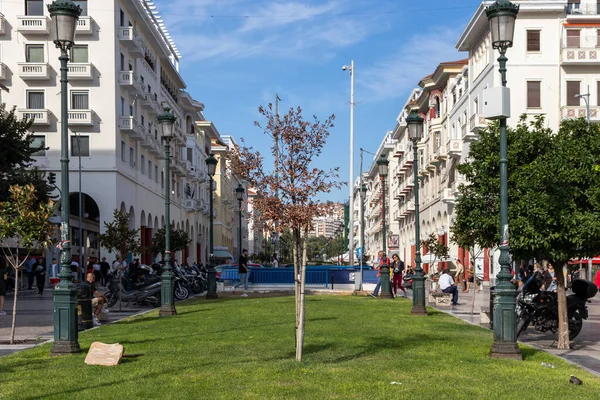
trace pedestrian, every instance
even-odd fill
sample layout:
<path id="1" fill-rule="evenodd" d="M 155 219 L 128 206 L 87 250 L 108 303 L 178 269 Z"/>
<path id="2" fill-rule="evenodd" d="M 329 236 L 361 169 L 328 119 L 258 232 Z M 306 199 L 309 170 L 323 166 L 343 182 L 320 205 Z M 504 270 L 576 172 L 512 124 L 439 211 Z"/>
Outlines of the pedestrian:
<path id="1" fill-rule="evenodd" d="M 92 272 L 94 273 L 95 279 L 96 284 L 99 285 L 101 284 L 101 275 L 100 268 L 101 270 L 101 265 L 98 259 L 96 257 L 92 265 Z"/>
<path id="2" fill-rule="evenodd" d="M 78 261 L 74 258 L 73 257 L 71 264 L 70 269 L 71 267 L 71 272 L 73 277 L 73 281 L 74 283 L 78 283 L 79 279 L 78 277 L 79 275 L 79 265 Z"/>
<path id="3" fill-rule="evenodd" d="M 398 255 L 394 254 L 392 257 L 392 261 L 391 266 L 393 275 L 392 276 L 392 284 L 394 295 L 394 297 L 397 297 L 397 289 L 400 288 L 403 292 L 406 298 L 406 291 L 402 284 L 404 265 L 404 261 L 400 260 Z"/>
<path id="4" fill-rule="evenodd" d="M 466 289 L 465 292 L 469 292 L 471 284 L 475 284 L 477 288 L 476 292 L 480 292 L 478 287 L 475 283 L 475 270 L 473 261 L 471 260 L 469 263 L 469 267 L 467 271 Z"/>
<path id="5" fill-rule="evenodd" d="M 25 264 L 26 268 L 25 273 L 26 271 L 27 277 L 28 286 L 27 290 L 32 290 L 33 288 L 34 279 L 35 275 L 35 271 L 37 267 L 37 261 L 32 255 L 26 262 Z"/>
<path id="6" fill-rule="evenodd" d="M 247 264 L 247 255 L 248 251 L 244 248 L 239 258 L 238 263 L 238 273 L 240 281 L 235 285 L 234 284 L 233 291 L 238 287 L 243 284 L 244 285 L 244 289 L 247 293 L 248 289 L 248 284 L 249 270 Z M 241 294 L 242 297 L 246 297 L 249 295 L 246 293 Z"/>
<path id="7" fill-rule="evenodd" d="M 101 325 L 98 320 L 97 315 L 101 312 L 103 307 L 106 302 L 106 299 L 102 293 L 98 291 L 95 282 L 95 277 L 94 273 L 87 273 L 86 278 L 87 283 L 91 286 L 91 292 L 93 296 L 91 303 L 93 310 L 93 326 L 99 326 Z"/>
<path id="8" fill-rule="evenodd" d="M 443 269 L 442 274 L 438 280 L 436 290 L 441 289 L 443 293 L 452 293 L 452 305 L 455 306 L 459 305 L 458 300 L 458 290 L 455 283 L 453 279 L 449 274 L 447 269 Z"/>
<path id="9" fill-rule="evenodd" d="M 60 272 L 60 263 L 59 265 L 56 258 L 52 258 L 52 262 L 51 264 L 49 273 L 51 278 L 58 278 L 58 276 Z"/>
<path id="10" fill-rule="evenodd" d="M 383 266 L 390 266 L 390 260 L 381 249 L 378 253 L 377 265 L 376 267 L 378 271 L 376 276 L 378 279 L 376 286 L 373 292 L 369 295 L 374 298 L 377 298 L 381 285 L 382 279 L 390 279 L 390 276 L 383 277 L 381 271 Z M 390 283 L 390 294 L 393 296 L 392 288 Z"/>
<path id="11" fill-rule="evenodd" d="M 40 263 L 38 263 L 37 266 L 35 274 L 37 290 L 39 295 L 42 295 L 43 293 L 44 288 L 46 279 L 46 274 L 45 267 Z"/>
<path id="12" fill-rule="evenodd" d="M 454 277 L 456 282 L 460 282 L 462 286 L 462 290 L 463 292 L 467 291 L 467 288 L 465 276 L 465 270 L 464 266 L 460 260 L 456 258 L 456 269 Z"/>
<path id="13" fill-rule="evenodd" d="M 7 269 L 7 261 L 5 257 L 0 256 L 0 316 L 6 315 L 6 312 L 4 310 L 4 302 L 6 294 L 7 282 L 8 278 Z"/>
<path id="14" fill-rule="evenodd" d="M 547 266 L 547 271 L 546 269 L 547 275 L 544 277 L 546 278 L 544 284 L 545 290 L 551 292 L 556 292 L 557 290 L 557 277 L 552 264 L 548 263 Z"/>
<path id="15" fill-rule="evenodd" d="M 279 265 L 277 257 L 277 253 L 274 253 L 272 257 L 272 265 L 274 268 L 278 268 Z"/>
<path id="16" fill-rule="evenodd" d="M 108 262 L 106 261 L 106 257 L 102 257 L 102 261 L 100 263 L 101 283 L 101 286 L 105 287 L 107 285 L 108 281 L 108 274 L 110 270 L 110 266 Z"/>

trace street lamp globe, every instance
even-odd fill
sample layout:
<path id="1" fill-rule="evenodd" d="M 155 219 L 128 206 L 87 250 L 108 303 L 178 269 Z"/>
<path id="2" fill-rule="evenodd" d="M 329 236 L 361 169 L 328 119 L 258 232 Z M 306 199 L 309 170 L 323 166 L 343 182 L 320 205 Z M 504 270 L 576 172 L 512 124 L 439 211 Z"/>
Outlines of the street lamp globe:
<path id="1" fill-rule="evenodd" d="M 216 167 L 218 162 L 219 161 L 215 158 L 213 153 L 210 153 L 209 157 L 205 161 L 207 165 L 208 171 L 208 175 L 212 176 L 211 177 L 215 175 L 216 171 Z"/>
<path id="2" fill-rule="evenodd" d="M 173 138 L 175 121 L 176 119 L 174 115 L 170 112 L 170 108 L 164 107 L 164 112 L 157 117 L 157 118 L 162 130 L 162 138 L 169 139 Z"/>
<path id="3" fill-rule="evenodd" d="M 55 32 L 56 36 L 54 42 L 58 48 L 64 51 L 68 50 L 73 46 L 76 27 L 78 19 L 82 11 L 81 7 L 77 5 L 70 0 L 57 0 L 47 6 L 49 12 L 52 20 L 52 24 L 55 28 Z"/>
<path id="4" fill-rule="evenodd" d="M 419 113 L 415 110 L 412 110 L 408 117 L 406 118 L 407 126 L 408 124 L 409 138 L 412 140 L 420 140 L 423 136 L 423 123 L 424 119 L 417 114 Z"/>
<path id="5" fill-rule="evenodd" d="M 378 167 L 379 176 L 383 178 L 387 177 L 388 173 L 388 169 L 389 161 L 384 153 L 379 158 L 376 162 Z"/>
<path id="6" fill-rule="evenodd" d="M 507 0 L 498 0 L 494 3 L 485 9 L 488 20 L 492 38 L 492 47 L 495 49 L 499 49 L 502 54 L 508 48 L 512 47 L 515 27 L 515 21 L 519 10 L 519 6 L 514 4 Z"/>
<path id="7" fill-rule="evenodd" d="M 244 197 L 244 189 L 241 184 L 238 184 L 238 186 L 235 190 L 237 200 L 241 203 L 243 201 Z"/>

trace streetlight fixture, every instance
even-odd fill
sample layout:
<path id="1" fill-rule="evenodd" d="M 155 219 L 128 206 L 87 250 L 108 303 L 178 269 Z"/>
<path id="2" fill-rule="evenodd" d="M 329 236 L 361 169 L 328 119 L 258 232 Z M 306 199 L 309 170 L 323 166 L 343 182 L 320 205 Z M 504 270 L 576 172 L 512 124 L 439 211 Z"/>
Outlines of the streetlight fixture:
<path id="1" fill-rule="evenodd" d="M 586 119 L 588 126 L 590 123 L 590 106 L 589 102 L 590 96 L 589 85 L 588 88 L 587 93 L 583 94 L 577 94 L 573 97 L 578 98 L 583 98 L 584 101 L 586 106 Z"/>
<path id="2" fill-rule="evenodd" d="M 171 316 L 177 314 L 174 302 L 174 294 L 173 290 L 174 276 L 171 265 L 170 234 L 170 198 L 171 194 L 170 185 L 170 144 L 174 134 L 175 116 L 170 112 L 170 108 L 165 107 L 163 113 L 158 116 L 158 122 L 162 130 L 162 138 L 164 142 L 165 152 L 165 225 L 165 245 L 164 264 L 161 276 L 161 307 L 159 311 L 159 317 Z"/>
<path id="3" fill-rule="evenodd" d="M 515 311 L 516 297 L 516 289 L 511 282 L 509 244 L 508 215 L 507 152 L 506 115 L 498 117 L 500 124 L 500 242 L 499 248 L 500 252 L 499 262 L 501 267 L 497 277 L 497 282 L 495 288 L 495 297 L 493 310 L 494 324 L 494 339 L 490 354 L 494 358 L 508 358 L 522 360 L 522 355 L 516 340 L 516 315 Z M 514 4 L 507 0 L 498 0 L 485 9 L 492 37 L 492 47 L 499 50 L 500 55 L 498 59 L 501 76 L 502 87 L 506 87 L 506 65 L 507 59 L 505 55 L 507 49 L 512 47 L 516 17 L 519 11 L 519 6 Z M 509 96 L 508 88 L 503 95 Z"/>
<path id="4" fill-rule="evenodd" d="M 387 228 L 386 223 L 386 193 L 385 188 L 389 162 L 385 154 L 381 154 L 378 160 L 376 161 L 378 169 L 382 191 L 382 235 L 384 260 L 387 260 L 386 235 Z M 389 264 L 384 261 L 380 268 L 381 282 L 381 298 L 392 298 L 390 287 L 389 272 Z"/>
<path id="5" fill-rule="evenodd" d="M 353 224 L 354 220 L 353 213 L 354 179 L 353 175 L 354 167 L 354 105 L 355 107 L 354 98 L 354 60 L 352 60 L 350 66 L 344 65 L 341 70 L 345 71 L 348 70 L 350 74 L 351 80 L 350 114 L 350 167 L 349 190 L 349 216 L 348 239 L 348 249 L 349 254 L 348 265 L 353 265 L 354 239 Z"/>
<path id="6" fill-rule="evenodd" d="M 238 264 L 243 252 L 242 239 L 242 202 L 244 199 L 244 191 L 245 191 L 241 184 L 238 184 L 238 186 L 235 190 L 235 194 L 238 201 L 239 209 L 238 207 L 239 237 L 239 251 Z"/>
<path id="7" fill-rule="evenodd" d="M 51 349 L 51 354 L 57 355 L 62 354 L 76 353 L 81 351 L 78 341 L 76 297 L 77 293 L 70 270 L 70 265 L 72 261 L 69 216 L 70 212 L 69 189 L 69 164 L 68 151 L 69 147 L 68 126 L 67 84 L 68 80 L 67 72 L 68 50 L 73 46 L 76 26 L 78 19 L 82 12 L 81 8 L 70 0 L 58 0 L 47 6 L 55 29 L 55 46 L 61 50 L 60 60 L 61 82 L 61 216 L 61 241 L 58 247 L 61 251 L 60 255 L 61 271 L 59 275 L 60 279 L 53 292 L 54 330 L 54 343 Z"/>
<path id="8" fill-rule="evenodd" d="M 417 315 L 426 316 L 428 315 L 425 304 L 425 279 L 424 272 L 421 266 L 420 235 L 419 193 L 418 160 L 418 142 L 423 138 L 423 125 L 424 119 L 418 114 L 417 110 L 412 110 L 406 120 L 408 127 L 409 138 L 412 142 L 413 152 L 414 199 L 415 213 L 415 269 L 413 277 L 413 306 L 411 311 L 411 315 Z"/>
<path id="9" fill-rule="evenodd" d="M 216 272 L 214 262 L 214 249 L 213 226 L 214 213 L 213 212 L 213 192 L 214 182 L 213 178 L 216 172 L 216 168 L 218 161 L 211 152 L 209 156 L 206 160 L 210 186 L 209 195 L 210 221 L 209 228 L 209 244 L 210 248 L 209 259 L 208 282 L 208 288 L 206 296 L 207 299 L 217 299 L 218 297 L 216 286 Z"/>
<path id="10" fill-rule="evenodd" d="M 359 257 L 360 267 L 360 278 L 359 291 L 363 291 L 363 264 L 364 254 L 366 254 L 364 239 L 364 235 L 365 231 L 364 227 L 365 211 L 365 202 L 367 190 L 367 186 L 361 183 L 360 193 L 360 229 L 360 253 Z M 361 174 L 361 181 L 362 183 L 362 172 Z"/>

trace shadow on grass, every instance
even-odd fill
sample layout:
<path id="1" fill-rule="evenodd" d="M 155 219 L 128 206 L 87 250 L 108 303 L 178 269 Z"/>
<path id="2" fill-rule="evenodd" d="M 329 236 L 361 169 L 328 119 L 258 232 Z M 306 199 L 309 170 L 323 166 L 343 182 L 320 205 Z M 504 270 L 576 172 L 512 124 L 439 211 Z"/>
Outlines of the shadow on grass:
<path id="1" fill-rule="evenodd" d="M 6 359 L 0 366 L 0 376 L 14 371 L 15 369 L 26 366 L 30 370 L 32 366 L 34 369 L 41 368 L 45 368 L 51 361 L 51 359 L 28 359 L 13 363 L 15 364 L 6 365 Z"/>
<path id="2" fill-rule="evenodd" d="M 523 360 L 526 361 L 529 359 L 535 358 L 538 354 L 542 353 L 546 353 L 543 351 L 532 347 L 526 346 L 528 347 L 519 346 L 523 357 Z"/>

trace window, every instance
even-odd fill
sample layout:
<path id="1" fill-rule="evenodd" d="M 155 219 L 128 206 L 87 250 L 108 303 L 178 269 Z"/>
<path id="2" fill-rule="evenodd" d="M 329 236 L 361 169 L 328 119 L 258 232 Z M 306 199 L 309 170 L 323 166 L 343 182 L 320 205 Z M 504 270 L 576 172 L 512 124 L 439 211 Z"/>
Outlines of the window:
<path id="1" fill-rule="evenodd" d="M 527 81 L 527 108 L 541 108 L 541 81 Z"/>
<path id="2" fill-rule="evenodd" d="M 124 53 L 120 53 L 120 70 L 123 71 L 125 70 L 125 58 L 123 54 Z"/>
<path id="3" fill-rule="evenodd" d="M 475 98 L 474 101 L 474 112 L 475 114 L 479 114 L 479 107 L 478 98 Z"/>
<path id="4" fill-rule="evenodd" d="M 33 138 L 31 145 L 33 148 L 37 148 L 41 146 L 45 146 L 45 136 L 34 135 Z M 32 152 L 32 156 L 37 157 L 45 157 L 46 155 L 46 149 L 42 149 L 38 151 L 33 153 Z"/>
<path id="5" fill-rule="evenodd" d="M 567 81 L 567 89 L 566 93 L 567 93 L 566 105 L 569 106 L 580 106 L 580 98 L 575 96 L 581 93 L 580 90 L 580 82 L 578 81 Z"/>
<path id="6" fill-rule="evenodd" d="M 42 91 L 27 91 L 27 109 L 45 109 L 45 103 L 44 94 L 46 94 Z"/>
<path id="7" fill-rule="evenodd" d="M 71 157 L 89 157 L 90 155 L 89 136 L 71 136 Z"/>
<path id="8" fill-rule="evenodd" d="M 568 31 L 567 29 L 567 47 L 571 47 L 569 48 L 576 47 L 574 48 L 580 47 L 580 30 L 573 29 L 569 29 Z"/>
<path id="9" fill-rule="evenodd" d="M 134 110 L 133 105 L 129 105 L 129 116 L 133 116 L 134 114 Z"/>
<path id="10" fill-rule="evenodd" d="M 26 11 L 26 15 L 31 16 L 43 16 L 44 14 L 44 1 L 42 0 L 26 0 L 25 4 L 26 8 L 25 13 Z"/>
<path id="11" fill-rule="evenodd" d="M 187 161 L 193 162 L 193 150 L 192 148 L 188 148 L 186 149 Z"/>
<path id="12" fill-rule="evenodd" d="M 40 44 L 27 44 L 26 47 L 26 62 L 44 62 L 44 45 Z"/>
<path id="13" fill-rule="evenodd" d="M 87 63 L 88 61 L 88 46 L 86 45 L 75 45 L 71 48 L 71 52 L 70 61 L 74 63 Z"/>
<path id="14" fill-rule="evenodd" d="M 152 163 L 149 159 L 148 162 L 148 168 L 147 166 L 148 172 L 148 177 L 151 181 L 152 179 Z"/>
<path id="15" fill-rule="evenodd" d="M 145 174 L 145 170 L 146 166 L 145 161 L 145 156 L 143 155 L 141 155 L 141 173 L 144 174 Z"/>
<path id="16" fill-rule="evenodd" d="M 87 16 L 88 14 L 88 1 L 86 0 L 73 0 L 73 3 L 80 6 L 81 10 L 82 8 L 81 16 Z"/>
<path id="17" fill-rule="evenodd" d="M 120 26 L 124 27 L 125 25 L 125 15 L 123 11 L 124 10 L 120 10 Z"/>
<path id="18" fill-rule="evenodd" d="M 143 127 L 145 124 L 145 117 L 142 113 L 141 118 L 141 126 Z"/>
<path id="19" fill-rule="evenodd" d="M 121 116 L 125 116 L 125 100 L 122 96 L 121 99 L 120 106 L 120 114 Z"/>
<path id="20" fill-rule="evenodd" d="M 164 179 L 165 181 L 164 171 L 161 171 L 161 188 L 165 189 L 164 188 Z"/>
<path id="21" fill-rule="evenodd" d="M 144 80 L 144 76 L 142 75 L 140 75 L 140 83 L 142 84 L 142 88 L 145 83 Z"/>
<path id="22" fill-rule="evenodd" d="M 135 152 L 133 147 L 129 147 L 129 160 L 130 166 L 131 168 L 135 168 Z"/>
<path id="23" fill-rule="evenodd" d="M 147 92 L 150 93 L 151 93 L 151 86 L 149 85 L 147 85 Z"/>
<path id="24" fill-rule="evenodd" d="M 156 164 L 154 167 L 154 174 L 155 182 L 158 183 L 158 167 Z"/>
<path id="25" fill-rule="evenodd" d="M 75 91 L 71 92 L 71 109 L 78 110 L 86 110 L 90 109 L 89 104 L 89 94 L 86 90 L 85 92 L 84 92 Z"/>
<path id="26" fill-rule="evenodd" d="M 540 50 L 540 30 L 527 30 L 527 51 L 530 52 L 539 52 Z"/>
<path id="27" fill-rule="evenodd" d="M 600 106 L 600 81 L 597 81 L 597 106 Z"/>
<path id="28" fill-rule="evenodd" d="M 126 150 L 126 145 L 124 141 L 121 141 L 121 160 L 122 162 L 126 162 L 126 155 L 125 148 Z"/>

